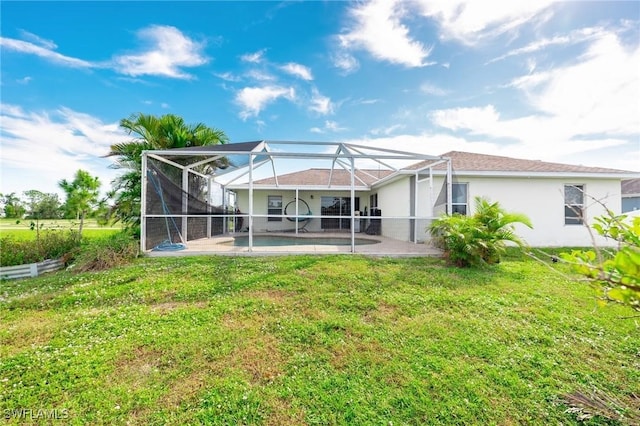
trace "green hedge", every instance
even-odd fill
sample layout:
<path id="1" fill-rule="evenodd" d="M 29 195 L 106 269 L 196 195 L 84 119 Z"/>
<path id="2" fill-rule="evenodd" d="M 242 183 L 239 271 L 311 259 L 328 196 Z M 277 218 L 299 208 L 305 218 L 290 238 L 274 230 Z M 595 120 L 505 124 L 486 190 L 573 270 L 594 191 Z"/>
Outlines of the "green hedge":
<path id="1" fill-rule="evenodd" d="M 47 230 L 39 232 L 39 238 L 35 240 L 19 240 L 12 236 L 7 236 L 0 238 L 0 266 L 11 266 L 34 263 L 43 261 L 47 259 L 54 259 L 67 256 L 71 256 L 77 249 L 79 245 L 76 232 L 71 231 Z"/>

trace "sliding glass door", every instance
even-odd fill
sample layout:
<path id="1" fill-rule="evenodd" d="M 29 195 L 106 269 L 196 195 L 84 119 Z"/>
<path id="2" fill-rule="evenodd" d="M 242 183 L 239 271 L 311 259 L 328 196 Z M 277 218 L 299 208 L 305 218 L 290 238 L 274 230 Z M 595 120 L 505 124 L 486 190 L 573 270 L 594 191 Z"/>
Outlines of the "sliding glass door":
<path id="1" fill-rule="evenodd" d="M 351 223 L 351 197 L 341 197 L 321 196 L 321 216 L 339 216 L 336 218 L 321 218 L 321 228 L 324 230 L 349 230 Z M 355 203 L 355 210 L 359 210 L 359 196 L 354 199 Z"/>

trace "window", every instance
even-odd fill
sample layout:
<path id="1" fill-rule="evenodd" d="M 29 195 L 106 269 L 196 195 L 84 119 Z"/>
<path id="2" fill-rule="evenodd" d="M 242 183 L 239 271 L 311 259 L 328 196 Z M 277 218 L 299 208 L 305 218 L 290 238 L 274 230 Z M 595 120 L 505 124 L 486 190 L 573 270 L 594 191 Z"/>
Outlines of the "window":
<path id="1" fill-rule="evenodd" d="M 468 197 L 468 192 L 467 183 L 452 183 L 452 214 L 457 213 L 463 215 L 467 215 Z"/>
<path id="2" fill-rule="evenodd" d="M 564 201 L 565 225 L 571 225 L 575 224 L 579 225 L 583 224 L 584 204 L 584 185 L 580 184 L 569 184 L 564 186 Z"/>
<path id="3" fill-rule="evenodd" d="M 267 222 L 281 222 L 283 217 L 273 217 L 270 215 L 282 215 L 283 213 L 282 196 L 274 196 L 268 195 L 268 215 Z"/>
<path id="4" fill-rule="evenodd" d="M 375 194 L 370 195 L 370 207 L 371 209 L 379 207 L 378 206 L 378 195 L 377 193 Z"/>

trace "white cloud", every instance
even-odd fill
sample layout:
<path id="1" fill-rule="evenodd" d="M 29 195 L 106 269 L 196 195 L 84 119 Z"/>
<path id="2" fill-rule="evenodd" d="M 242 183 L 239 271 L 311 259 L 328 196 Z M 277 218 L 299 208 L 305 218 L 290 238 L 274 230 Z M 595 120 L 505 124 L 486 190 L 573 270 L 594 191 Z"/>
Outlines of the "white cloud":
<path id="1" fill-rule="evenodd" d="M 534 41 L 522 47 L 515 49 L 513 49 L 504 54 L 492 59 L 484 64 L 492 63 L 513 56 L 537 52 L 550 46 L 561 45 L 567 45 L 579 43 L 586 41 L 591 40 L 604 34 L 604 30 L 599 27 L 592 27 L 575 30 L 566 35 L 559 35 L 549 38 L 542 38 Z"/>
<path id="2" fill-rule="evenodd" d="M 245 76 L 250 79 L 252 79 L 258 81 L 275 81 L 276 77 L 272 75 L 267 72 L 260 70 L 253 69 L 245 73 Z"/>
<path id="3" fill-rule="evenodd" d="M 64 178 L 71 178 L 76 170 L 83 169 L 100 178 L 103 190 L 108 189 L 110 183 L 116 175 L 116 171 L 107 168 L 112 161 L 101 157 L 108 153 L 111 144 L 124 141 L 128 138 L 119 128 L 118 123 L 104 123 L 98 118 L 63 107 L 55 111 L 37 112 L 25 112 L 21 107 L 14 105 L 2 105 L 1 115 L 2 129 L 0 136 L 0 144 L 2 148 L 1 165 L 2 175 L 0 192 L 20 192 L 30 189 L 36 189 L 46 192 L 60 192 L 56 182 Z"/>
<path id="4" fill-rule="evenodd" d="M 312 97 L 310 102 L 309 109 L 322 115 L 332 114 L 334 110 L 334 106 L 330 98 L 322 95 L 317 89 L 313 88 L 312 93 Z"/>
<path id="5" fill-rule="evenodd" d="M 420 86 L 420 90 L 424 93 L 429 95 L 440 96 L 446 96 L 449 92 L 439 87 L 429 83 L 424 83 Z"/>
<path id="6" fill-rule="evenodd" d="M 476 44 L 484 39 L 496 37 L 529 22 L 539 15 L 552 4 L 553 0 L 538 0 L 534 1 L 520 0 L 507 1 L 491 5 L 484 1 L 464 0 L 436 1 L 428 0 L 414 0 L 420 5 L 423 15 L 434 19 L 439 23 L 442 37 L 446 39 L 454 39 L 469 45 Z"/>
<path id="7" fill-rule="evenodd" d="M 63 55 L 48 48 L 39 46 L 35 44 L 26 41 L 8 38 L 0 37 L 0 46 L 4 49 L 12 50 L 17 52 L 35 55 L 61 65 L 77 68 L 90 68 L 98 66 L 87 61 Z"/>
<path id="8" fill-rule="evenodd" d="M 295 100 L 295 91 L 293 87 L 286 87 L 272 85 L 260 87 L 247 87 L 240 90 L 236 95 L 236 102 L 243 108 L 239 116 L 244 120 L 250 117 L 258 115 L 266 105 L 280 98 L 291 100 Z"/>
<path id="9" fill-rule="evenodd" d="M 429 64 L 425 62 L 431 51 L 432 47 L 427 47 L 420 42 L 415 40 L 410 36 L 408 27 L 402 23 L 402 19 L 408 17 L 408 10 L 400 0 L 376 0 L 366 3 L 359 3 L 350 9 L 350 14 L 353 21 L 352 26 L 343 34 L 337 36 L 341 49 L 346 50 L 363 49 L 377 59 L 410 67 L 421 67 Z"/>
<path id="10" fill-rule="evenodd" d="M 51 40 L 45 39 L 37 35 L 30 32 L 24 30 L 20 30 L 20 33 L 23 39 L 25 39 L 29 41 L 46 49 L 53 50 L 57 49 L 58 46 Z"/>
<path id="11" fill-rule="evenodd" d="M 233 82 L 237 82 L 242 81 L 240 77 L 230 72 L 227 72 L 223 73 L 218 73 L 214 75 L 226 81 Z"/>
<path id="12" fill-rule="evenodd" d="M 24 76 L 26 77 L 19 79 L 15 81 L 20 84 L 25 84 L 25 85 L 29 83 L 32 79 L 32 77 L 28 76 Z"/>
<path id="13" fill-rule="evenodd" d="M 240 59 L 244 62 L 254 63 L 258 63 L 262 62 L 264 57 L 264 53 L 266 52 L 266 49 L 263 49 L 253 53 L 248 53 L 241 56 Z"/>
<path id="14" fill-rule="evenodd" d="M 314 127 L 309 130 L 313 133 L 319 133 L 321 134 L 329 132 L 336 133 L 334 132 L 339 132 L 347 130 L 347 128 L 346 127 L 342 127 L 335 121 L 327 120 L 322 128 L 318 127 Z"/>
<path id="15" fill-rule="evenodd" d="M 342 70 L 344 74 L 349 74 L 355 72 L 359 67 L 359 63 L 355 57 L 345 51 L 339 51 L 334 53 L 331 57 L 334 66 Z"/>
<path id="16" fill-rule="evenodd" d="M 132 76 L 147 75 L 154 75 L 174 78 L 189 79 L 194 77 L 183 71 L 183 67 L 193 67 L 202 65 L 208 62 L 208 58 L 203 54 L 204 44 L 192 40 L 175 27 L 168 26 L 153 25 L 142 29 L 137 32 L 137 37 L 149 45 L 148 49 L 138 53 L 114 56 L 113 65 L 117 71 L 123 74 Z"/>
<path id="17" fill-rule="evenodd" d="M 170 108 L 170 105 L 168 103 L 164 103 L 164 102 L 160 104 L 161 108 L 166 109 Z"/>
<path id="18" fill-rule="evenodd" d="M 291 62 L 279 67 L 285 72 L 302 79 L 306 81 L 314 80 L 310 69 L 303 65 Z"/>
<path id="19" fill-rule="evenodd" d="M 371 130 L 370 133 L 375 136 L 382 135 L 388 136 L 397 131 L 402 129 L 406 127 L 405 125 L 401 124 L 397 124 L 386 127 L 376 128 Z"/>

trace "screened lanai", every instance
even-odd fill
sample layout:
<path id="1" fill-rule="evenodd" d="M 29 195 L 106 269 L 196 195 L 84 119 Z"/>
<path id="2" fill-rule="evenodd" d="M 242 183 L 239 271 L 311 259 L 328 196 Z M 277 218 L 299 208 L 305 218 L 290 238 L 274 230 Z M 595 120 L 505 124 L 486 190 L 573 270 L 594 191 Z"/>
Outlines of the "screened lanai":
<path id="1" fill-rule="evenodd" d="M 228 253 L 281 252 L 337 252 L 385 254 L 385 251 L 419 254 L 428 250 L 427 226 L 440 212 L 451 211 L 452 195 L 451 163 L 448 158 L 340 142 L 255 141 L 211 146 L 145 151 L 142 158 L 142 194 L 141 245 L 142 251 L 165 252 L 205 252 Z"/>

